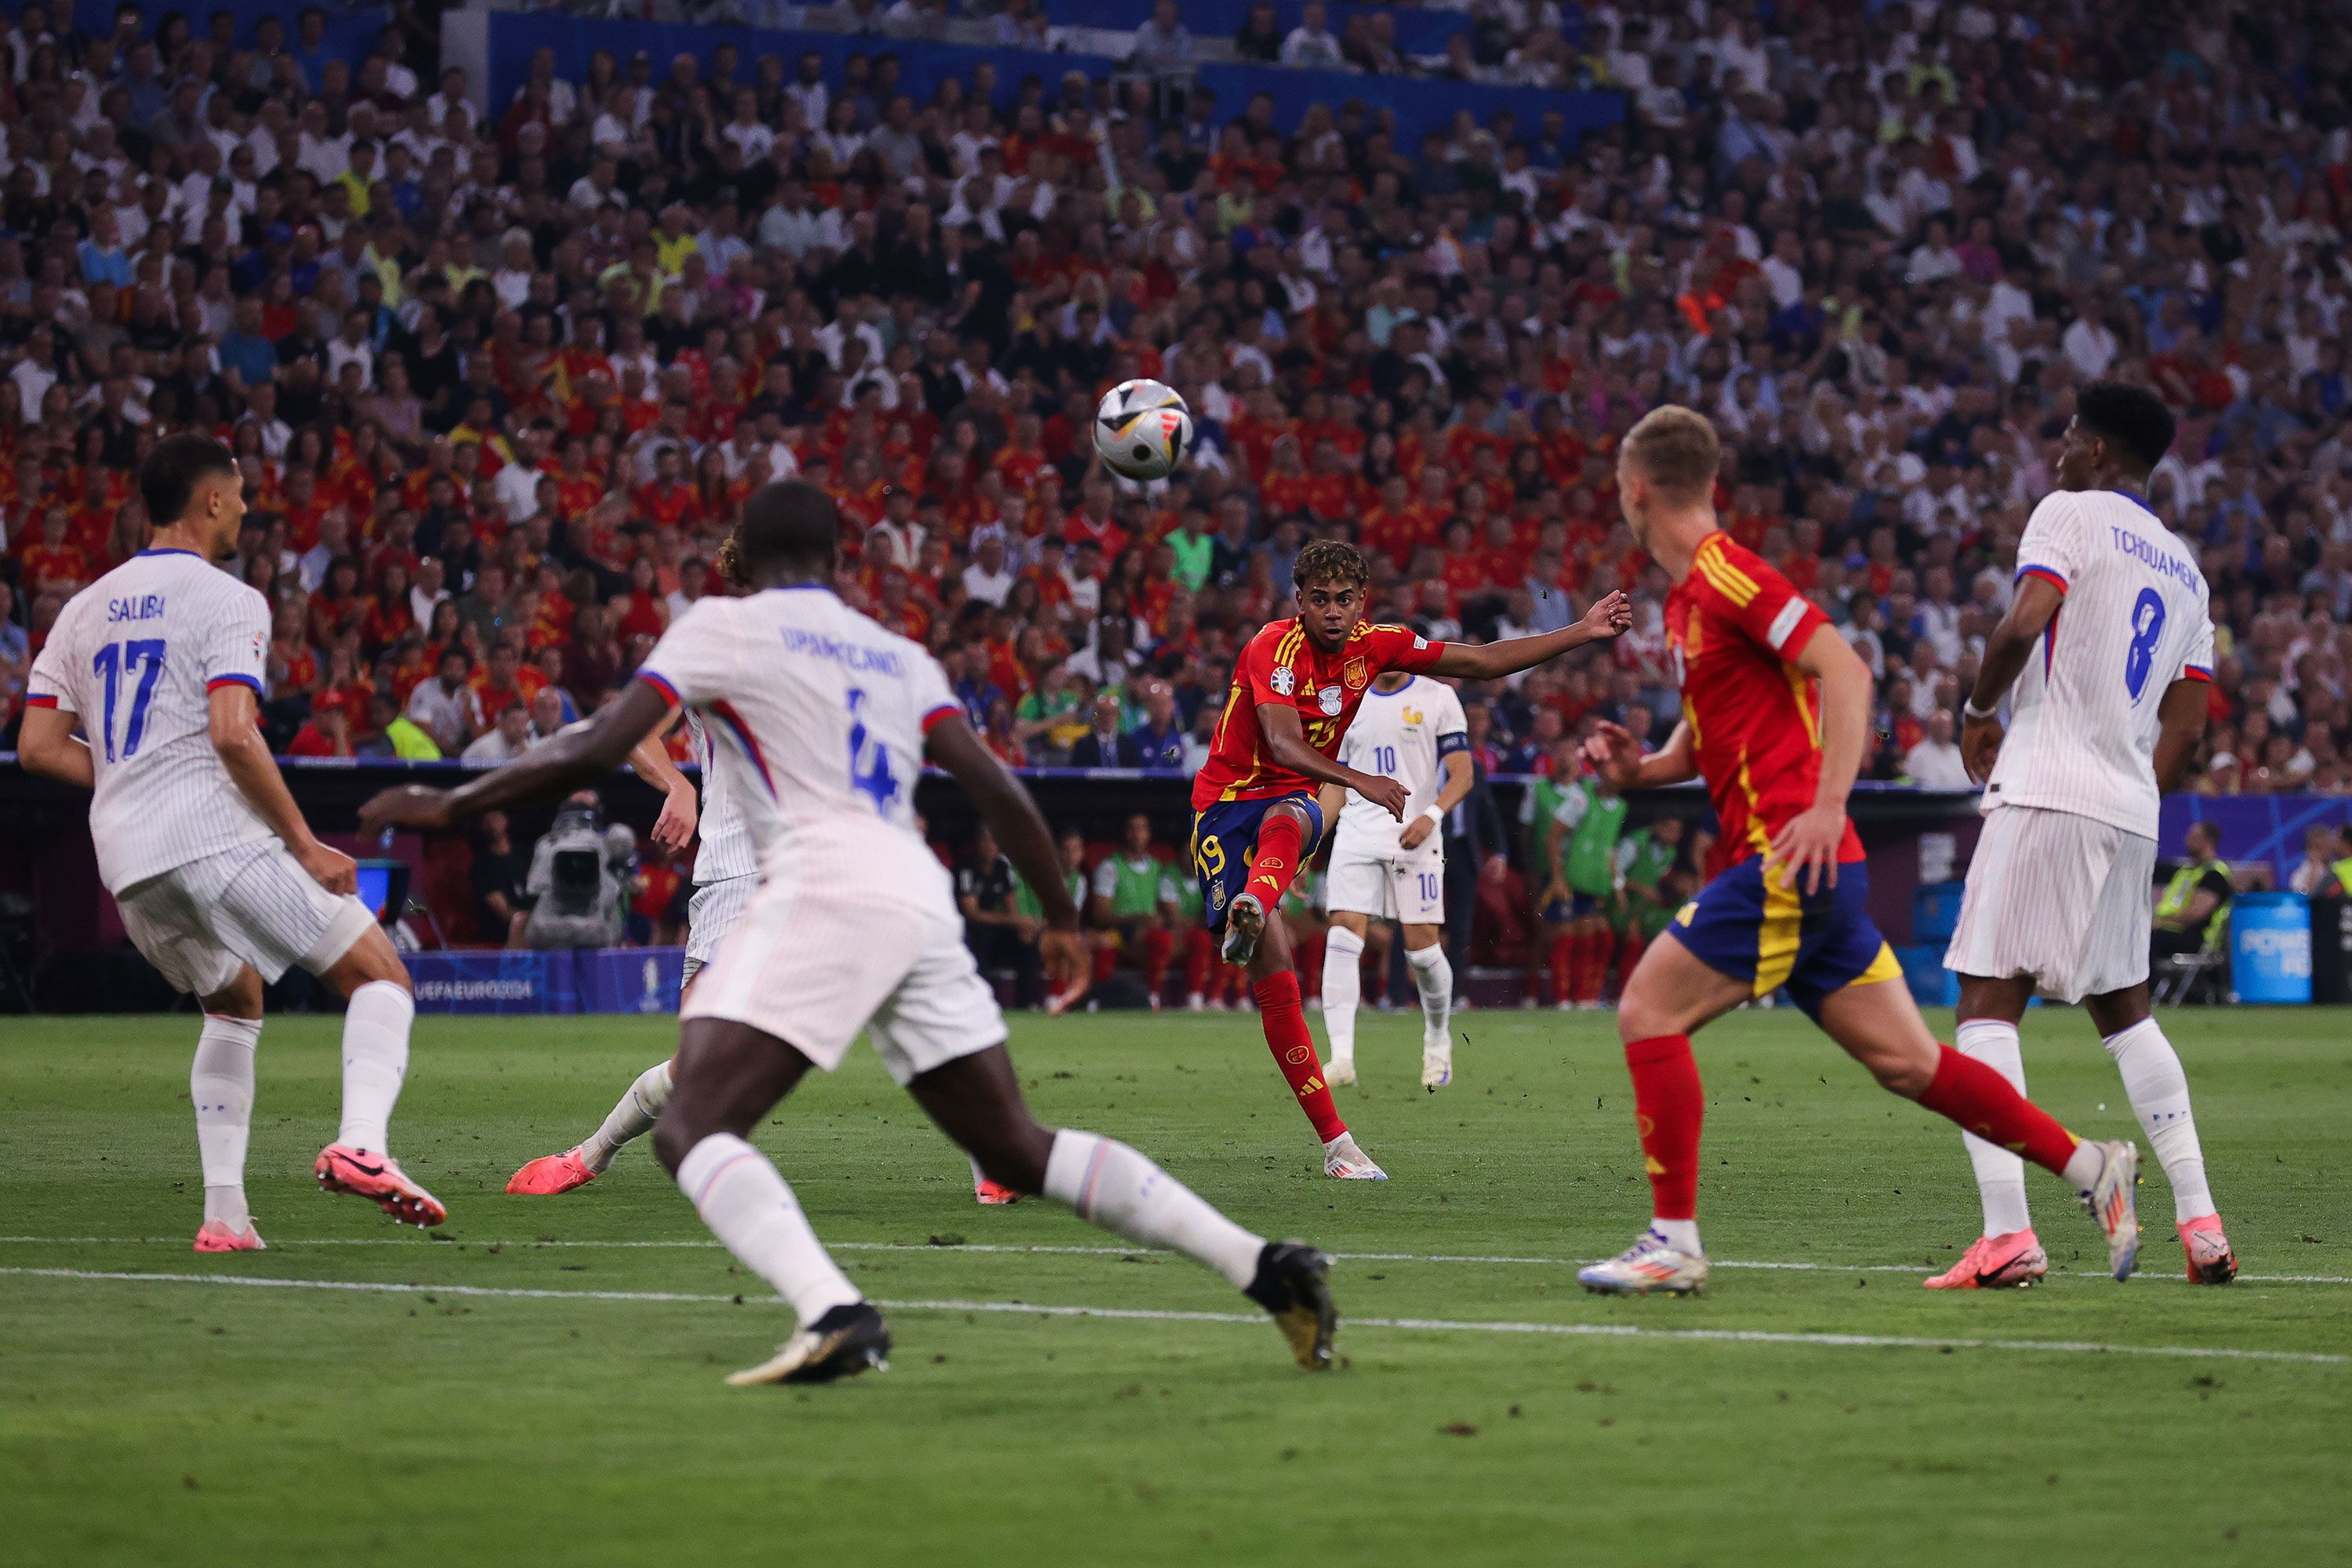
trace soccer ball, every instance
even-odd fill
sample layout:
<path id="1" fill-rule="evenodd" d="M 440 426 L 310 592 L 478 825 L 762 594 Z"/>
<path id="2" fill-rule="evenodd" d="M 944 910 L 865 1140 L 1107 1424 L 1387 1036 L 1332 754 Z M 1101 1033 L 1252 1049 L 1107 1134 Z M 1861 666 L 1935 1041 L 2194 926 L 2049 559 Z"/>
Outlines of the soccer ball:
<path id="1" fill-rule="evenodd" d="M 1119 384 L 1104 395 L 1098 405 L 1094 444 L 1105 465 L 1122 477 L 1139 482 L 1166 479 L 1180 466 L 1194 435 L 1189 412 L 1181 397 L 1171 387 L 1153 380 L 1132 380 Z"/>

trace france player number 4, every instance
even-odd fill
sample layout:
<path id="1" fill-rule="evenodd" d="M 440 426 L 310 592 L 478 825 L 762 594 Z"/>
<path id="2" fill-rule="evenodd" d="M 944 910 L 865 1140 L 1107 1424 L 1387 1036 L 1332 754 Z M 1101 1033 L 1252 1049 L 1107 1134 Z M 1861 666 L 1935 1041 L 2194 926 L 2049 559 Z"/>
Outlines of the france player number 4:
<path id="1" fill-rule="evenodd" d="M 103 744 L 109 763 L 128 759 L 136 753 L 142 740 L 149 705 L 164 666 L 166 644 L 163 639 L 132 639 L 100 647 L 92 659 L 93 671 L 104 678 L 103 717 Z M 119 749 L 116 741 L 119 692 L 136 671 L 138 678 Z"/>
<path id="2" fill-rule="evenodd" d="M 2134 605 L 2131 620 L 2133 637 L 2128 646 L 2125 668 L 2125 679 L 2129 697 L 2136 705 L 2144 695 L 2153 667 L 2157 645 L 2161 636 L 2167 616 L 2163 597 L 2153 588 L 2144 588 Z"/>
<path id="3" fill-rule="evenodd" d="M 848 738 L 848 765 L 852 786 L 872 797 L 878 812 L 887 815 L 901 786 L 892 768 L 887 745 L 870 732 L 861 717 L 866 696 L 863 689 L 850 688 L 845 691 L 851 723 Z"/>

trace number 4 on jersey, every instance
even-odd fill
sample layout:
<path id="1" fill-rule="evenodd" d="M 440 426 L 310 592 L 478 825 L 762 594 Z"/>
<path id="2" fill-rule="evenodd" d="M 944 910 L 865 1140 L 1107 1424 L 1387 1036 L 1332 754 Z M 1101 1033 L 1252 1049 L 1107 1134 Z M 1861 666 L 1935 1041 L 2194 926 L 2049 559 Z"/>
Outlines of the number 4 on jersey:
<path id="1" fill-rule="evenodd" d="M 851 724 L 848 740 L 850 778 L 853 787 L 873 797 L 877 812 L 886 814 L 900 790 L 899 781 L 892 770 L 887 745 L 871 734 L 862 717 L 866 696 L 863 689 L 851 688 L 845 692 Z"/>

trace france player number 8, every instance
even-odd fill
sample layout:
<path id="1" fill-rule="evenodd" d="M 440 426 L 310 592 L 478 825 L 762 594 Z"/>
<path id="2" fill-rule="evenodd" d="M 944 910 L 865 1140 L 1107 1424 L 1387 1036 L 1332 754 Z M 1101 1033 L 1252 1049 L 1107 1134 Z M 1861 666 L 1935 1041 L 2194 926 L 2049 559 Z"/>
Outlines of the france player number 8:
<path id="1" fill-rule="evenodd" d="M 2153 588 L 2144 588 L 2134 605 L 2131 620 L 2133 635 L 2127 652 L 2124 673 L 2128 694 L 2135 704 L 2140 700 L 2147 688 L 2153 667 L 2157 644 L 2161 636 L 2166 619 L 2166 606 L 2160 595 Z"/>
<path id="2" fill-rule="evenodd" d="M 108 762 L 129 759 L 136 753 L 142 740 L 148 710 L 164 665 L 166 644 L 163 639 L 133 639 L 100 647 L 91 659 L 93 671 L 104 678 L 103 715 L 103 744 Z M 136 670 L 139 674 L 119 749 L 116 741 L 119 692 Z"/>

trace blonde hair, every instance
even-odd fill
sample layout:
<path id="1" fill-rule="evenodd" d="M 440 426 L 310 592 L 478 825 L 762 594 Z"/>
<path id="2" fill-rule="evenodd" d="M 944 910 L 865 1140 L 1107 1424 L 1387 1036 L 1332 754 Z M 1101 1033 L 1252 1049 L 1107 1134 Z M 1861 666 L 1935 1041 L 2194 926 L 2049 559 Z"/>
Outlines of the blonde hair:
<path id="1" fill-rule="evenodd" d="M 1709 497 L 1720 466 L 1720 442 L 1711 424 L 1704 416 L 1685 407 L 1666 404 L 1652 410 L 1633 427 L 1624 439 L 1624 456 L 1669 502 L 1693 503 Z"/>

